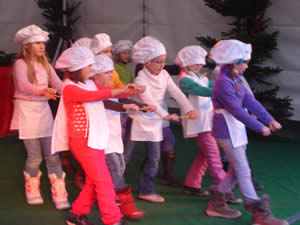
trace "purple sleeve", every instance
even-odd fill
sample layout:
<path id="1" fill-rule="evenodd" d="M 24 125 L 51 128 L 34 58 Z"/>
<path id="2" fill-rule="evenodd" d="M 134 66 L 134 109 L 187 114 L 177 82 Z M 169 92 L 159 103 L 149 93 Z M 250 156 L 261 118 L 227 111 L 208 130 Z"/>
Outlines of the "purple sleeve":
<path id="1" fill-rule="evenodd" d="M 251 95 L 247 93 L 244 98 L 243 105 L 243 107 L 247 108 L 252 113 L 266 125 L 268 126 L 271 121 L 275 120 L 257 100 Z"/>
<path id="2" fill-rule="evenodd" d="M 229 80 L 223 80 L 218 87 L 215 87 L 217 91 L 218 95 L 218 99 L 222 106 L 237 119 L 244 124 L 249 128 L 259 133 L 261 132 L 264 126 L 262 123 L 252 117 L 242 106 L 242 102 L 243 94 L 240 98 L 236 93 L 236 88 L 234 84 L 234 83 Z"/>

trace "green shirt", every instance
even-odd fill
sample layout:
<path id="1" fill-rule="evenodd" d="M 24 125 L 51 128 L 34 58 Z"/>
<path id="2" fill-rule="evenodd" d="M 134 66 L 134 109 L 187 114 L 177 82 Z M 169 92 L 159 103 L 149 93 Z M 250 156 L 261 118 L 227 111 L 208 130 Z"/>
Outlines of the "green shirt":
<path id="1" fill-rule="evenodd" d="M 209 87 L 205 87 L 200 85 L 192 80 L 192 79 L 184 77 L 179 82 L 179 86 L 182 91 L 186 94 L 190 94 L 200 96 L 211 97 L 212 95 L 213 81 L 209 81 Z M 199 76 L 196 72 L 195 74 L 199 77 Z"/>
<path id="2" fill-rule="evenodd" d="M 121 80 L 123 84 L 133 83 L 134 82 L 134 78 L 135 78 L 131 69 L 128 64 L 120 63 L 115 63 L 114 66 L 116 71 L 118 72 L 120 79 Z"/>

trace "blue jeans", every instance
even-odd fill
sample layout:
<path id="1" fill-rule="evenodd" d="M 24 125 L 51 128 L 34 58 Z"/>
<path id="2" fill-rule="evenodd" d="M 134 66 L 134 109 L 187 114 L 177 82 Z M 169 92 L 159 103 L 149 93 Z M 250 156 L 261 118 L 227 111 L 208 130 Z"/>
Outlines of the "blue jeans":
<path id="1" fill-rule="evenodd" d="M 145 163 L 140 175 L 139 184 L 139 194 L 142 195 L 147 195 L 154 194 L 155 192 L 155 187 L 154 180 L 157 174 L 159 168 L 160 152 L 161 142 L 145 142 L 146 148 L 146 154 Z M 123 152 L 125 162 L 127 166 L 129 160 L 130 160 L 132 154 L 136 143 L 136 141 L 134 141 L 130 140 L 130 130 L 132 121 L 133 120 L 129 119 L 127 120 L 126 129 L 124 147 L 124 154 Z"/>
<path id="2" fill-rule="evenodd" d="M 128 187 L 127 183 L 125 182 L 124 175 L 125 168 L 126 168 L 124 159 L 123 154 L 115 153 L 105 154 L 105 160 L 109 171 L 112 178 L 113 183 L 115 187 L 115 191 L 118 191 L 123 190 Z"/>
<path id="3" fill-rule="evenodd" d="M 58 153 L 54 154 L 51 154 L 51 137 L 42 137 L 44 138 L 28 139 L 23 139 L 24 144 L 27 152 L 27 158 L 25 164 L 25 172 L 26 172 L 32 177 L 36 177 L 38 174 L 40 170 L 40 166 L 44 156 L 46 163 L 48 174 L 52 174 L 54 173 L 57 177 L 58 178 L 62 178 L 63 171 L 62 168 L 60 158 Z"/>
<path id="4" fill-rule="evenodd" d="M 251 179 L 251 171 L 248 162 L 246 152 L 246 145 L 234 148 L 230 139 L 226 139 L 216 138 L 217 142 L 224 151 L 229 161 L 230 165 L 230 169 L 225 177 L 218 185 L 219 191 L 224 192 L 231 192 L 237 182 L 239 187 L 241 193 L 245 199 L 246 203 L 249 203 L 261 199 L 257 195 Z"/>

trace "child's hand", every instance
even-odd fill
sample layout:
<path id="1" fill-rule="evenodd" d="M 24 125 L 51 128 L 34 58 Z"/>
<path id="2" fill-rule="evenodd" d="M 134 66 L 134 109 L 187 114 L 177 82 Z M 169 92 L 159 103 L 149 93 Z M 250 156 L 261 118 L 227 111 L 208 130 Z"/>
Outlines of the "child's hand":
<path id="1" fill-rule="evenodd" d="M 282 128 L 281 124 L 274 120 L 270 122 L 269 125 L 270 130 L 273 132 Z"/>
<path id="2" fill-rule="evenodd" d="M 127 90 L 125 93 L 129 93 L 130 95 L 134 95 L 142 93 L 141 92 L 141 91 L 138 85 L 137 85 L 133 83 L 129 83 L 131 84 L 127 84 L 125 87 L 126 91 Z"/>
<path id="3" fill-rule="evenodd" d="M 47 97 L 45 98 L 56 100 L 56 89 L 50 88 L 47 88 L 43 89 L 43 90 L 41 95 Z"/>
<path id="4" fill-rule="evenodd" d="M 261 133 L 263 136 L 267 136 L 271 135 L 271 131 L 268 127 L 264 126 L 261 132 Z"/>
<path id="5" fill-rule="evenodd" d="M 133 104 L 125 104 L 121 107 L 123 107 L 123 109 L 128 110 L 139 111 L 139 107 L 137 105 Z"/>
<path id="6" fill-rule="evenodd" d="M 176 114 L 170 114 L 163 118 L 164 120 L 173 121 L 179 122 L 180 120 L 178 115 Z"/>
<path id="7" fill-rule="evenodd" d="M 141 91 L 139 92 L 142 93 L 146 90 L 146 86 L 144 85 L 136 85 L 136 90 L 137 90 Z"/>
<path id="8" fill-rule="evenodd" d="M 196 119 L 197 117 L 198 119 L 198 115 L 193 109 L 191 112 L 190 110 L 187 114 L 188 118 L 192 120 Z"/>

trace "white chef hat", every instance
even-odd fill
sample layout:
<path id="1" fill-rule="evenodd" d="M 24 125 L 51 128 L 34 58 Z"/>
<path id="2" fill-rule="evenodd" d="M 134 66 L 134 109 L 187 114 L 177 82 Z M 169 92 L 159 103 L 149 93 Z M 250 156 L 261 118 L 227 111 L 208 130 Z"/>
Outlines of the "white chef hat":
<path id="1" fill-rule="evenodd" d="M 94 62 L 94 56 L 90 49 L 86 47 L 79 46 L 75 46 L 67 49 L 62 53 L 56 62 L 55 67 L 57 69 L 66 70 L 70 72 L 72 72 L 77 71 L 86 67 L 93 64 Z"/>
<path id="2" fill-rule="evenodd" d="M 207 54 L 206 49 L 205 51 L 202 47 L 195 45 L 191 45 L 193 46 L 189 46 L 185 47 L 179 51 L 176 57 L 175 62 L 179 65 L 183 67 L 189 66 L 191 65 L 200 64 L 205 65 L 206 63 L 205 58 Z"/>
<path id="3" fill-rule="evenodd" d="M 90 47 L 92 51 L 95 55 L 102 51 L 106 48 L 113 45 L 112 44 L 110 37 L 110 36 L 105 33 L 100 33 L 96 35 L 92 38 L 92 41 Z"/>
<path id="4" fill-rule="evenodd" d="M 116 54 L 120 53 L 120 52 L 125 50 L 129 50 L 131 51 L 133 47 L 133 45 L 131 41 L 129 40 L 120 40 L 115 44 L 114 43 L 113 48 L 112 50 L 114 54 Z"/>
<path id="5" fill-rule="evenodd" d="M 15 35 L 14 39 L 15 43 L 20 43 L 24 45 L 25 44 L 36 42 L 45 42 L 49 40 L 48 36 L 49 34 L 48 32 L 44 31 L 39 27 L 35 25 L 29 25 L 19 30 Z"/>
<path id="6" fill-rule="evenodd" d="M 166 54 L 166 50 L 163 44 L 157 39 L 151 36 L 146 36 L 138 41 L 134 46 L 132 52 L 132 57 L 135 62 L 144 64 L 157 57 L 162 55 Z"/>
<path id="7" fill-rule="evenodd" d="M 114 67 L 113 62 L 111 58 L 105 55 L 100 54 L 102 55 L 97 55 L 94 57 L 95 61 L 93 65 L 92 66 L 93 73 L 89 76 L 91 77 L 97 74 L 99 74 L 114 70 Z"/>
<path id="8" fill-rule="evenodd" d="M 252 59 L 251 58 L 252 47 L 251 44 L 246 44 L 240 41 L 231 39 L 233 40 L 221 40 L 216 43 L 211 50 L 209 56 L 212 59 L 218 64 L 220 65 L 227 64 L 232 64 L 239 63 L 245 61 Z"/>
<path id="9" fill-rule="evenodd" d="M 85 47 L 90 48 L 90 45 L 92 41 L 93 40 L 87 37 L 83 37 L 78 39 L 72 44 L 72 47 L 78 46 L 82 46 Z"/>

